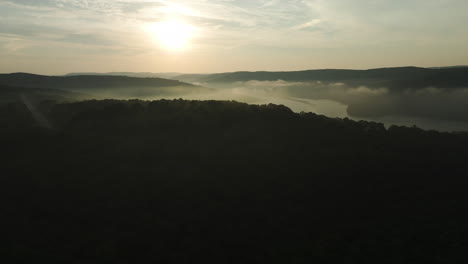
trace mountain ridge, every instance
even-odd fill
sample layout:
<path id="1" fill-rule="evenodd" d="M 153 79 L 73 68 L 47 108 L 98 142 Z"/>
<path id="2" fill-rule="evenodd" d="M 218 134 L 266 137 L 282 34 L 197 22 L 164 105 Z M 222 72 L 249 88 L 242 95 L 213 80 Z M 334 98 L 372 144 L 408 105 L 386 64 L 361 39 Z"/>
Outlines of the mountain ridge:
<path id="1" fill-rule="evenodd" d="M 72 89 L 91 88 L 97 86 L 101 88 L 110 86 L 125 87 L 129 85 L 149 87 L 148 86 L 164 87 L 173 86 L 194 86 L 194 85 L 175 80 L 172 80 L 160 78 L 141 78 L 122 76 L 105 76 L 91 75 L 69 76 L 51 76 L 17 72 L 19 73 L 4 74 L 0 74 L 0 84 L 4 85 L 21 87 L 26 88 L 34 88 L 69 89 L 74 90 Z"/>
<path id="2" fill-rule="evenodd" d="M 74 73 L 69 73 L 64 75 L 62 75 L 67 77 L 70 76 L 81 76 L 85 75 L 104 76 L 123 76 L 139 78 L 157 78 L 170 79 L 175 76 L 181 75 L 183 73 L 167 72 L 162 73 L 144 72 L 108 72 L 104 73 L 94 72 L 72 72 Z"/>
<path id="3" fill-rule="evenodd" d="M 405 67 L 379 68 L 364 70 L 340 69 L 329 69 L 294 71 L 280 71 L 276 72 L 262 71 L 252 72 L 244 71 L 208 74 L 187 74 L 174 77 L 174 79 L 186 82 L 195 83 L 212 83 L 210 84 L 244 82 L 253 80 L 260 81 L 275 81 L 280 80 L 292 82 L 300 82 L 321 81 L 333 83 L 334 82 L 348 82 L 353 85 L 364 85 L 372 87 L 407 88 L 424 88 L 433 85 L 445 88 L 464 87 L 468 87 L 468 67 L 464 67 L 442 68 L 438 69 L 407 66 Z"/>

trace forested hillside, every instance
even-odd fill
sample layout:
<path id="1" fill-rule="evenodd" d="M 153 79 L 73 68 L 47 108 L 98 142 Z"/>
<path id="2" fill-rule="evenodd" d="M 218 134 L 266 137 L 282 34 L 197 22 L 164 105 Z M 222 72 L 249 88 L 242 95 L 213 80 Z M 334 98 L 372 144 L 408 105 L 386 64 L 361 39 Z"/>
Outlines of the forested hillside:
<path id="1" fill-rule="evenodd" d="M 311 113 L 294 113 L 284 106 L 274 105 L 257 106 L 228 101 L 187 101 L 183 100 L 131 101 L 106 100 L 59 104 L 43 104 L 36 107 L 52 125 L 52 129 L 41 128 L 24 103 L 17 103 L 0 106 L 0 143 L 2 150 L 1 204 L 3 225 L 8 227 L 2 235 L 2 240 L 7 242 L 2 253 L 22 263 L 47 257 L 51 261 L 74 263 L 133 263 L 138 262 L 191 263 L 195 257 L 210 263 L 243 263 L 253 261 L 262 263 L 454 263 L 467 257 L 465 237 L 468 233 L 466 210 L 468 196 L 466 192 L 468 134 L 441 133 L 413 128 L 392 126 L 388 129 L 378 123 L 329 118 Z"/>
<path id="2" fill-rule="evenodd" d="M 74 90 L 96 88 L 117 88 L 140 87 L 167 87 L 184 85 L 185 86 L 193 86 L 191 85 L 182 83 L 178 81 L 158 78 L 139 78 L 123 76 L 110 76 L 90 75 L 68 76 L 48 76 L 23 73 L 15 73 L 13 74 L 0 74 L 0 84 L 3 84 L 16 87 L 35 88 L 44 88 L 70 90 Z"/>
<path id="3" fill-rule="evenodd" d="M 85 93 L 91 95 L 96 99 L 111 98 L 123 99 L 132 98 L 140 98 L 164 96 L 176 96 L 182 94 L 186 95 L 196 93 L 208 92 L 212 90 L 206 88 L 174 80 L 158 78 L 141 78 L 122 76 L 87 75 L 69 76 L 48 76 L 23 73 L 14 73 L 12 74 L 0 74 L 0 85 L 11 87 L 25 88 L 46 89 L 61 90 L 81 93 Z"/>

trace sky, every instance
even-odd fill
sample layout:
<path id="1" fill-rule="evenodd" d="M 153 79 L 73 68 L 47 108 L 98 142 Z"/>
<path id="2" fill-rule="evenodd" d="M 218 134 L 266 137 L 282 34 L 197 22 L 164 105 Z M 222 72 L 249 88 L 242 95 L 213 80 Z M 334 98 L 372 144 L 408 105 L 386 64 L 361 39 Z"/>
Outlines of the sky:
<path id="1" fill-rule="evenodd" d="M 177 1 L 155 0 L 0 0 L 0 73 L 27 72 L 42 74 L 57 75 L 72 72 L 109 72 L 113 71 L 202 73 L 236 71 L 282 71 L 331 68 L 363 69 L 384 67 L 411 66 L 431 67 L 468 64 L 468 1 L 464 0 L 183 0 Z"/>

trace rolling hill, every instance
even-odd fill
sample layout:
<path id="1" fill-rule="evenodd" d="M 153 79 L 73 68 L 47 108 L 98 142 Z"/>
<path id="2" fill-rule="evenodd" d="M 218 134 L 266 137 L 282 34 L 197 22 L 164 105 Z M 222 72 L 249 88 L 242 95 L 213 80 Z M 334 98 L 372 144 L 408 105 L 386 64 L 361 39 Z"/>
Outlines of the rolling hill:
<path id="1" fill-rule="evenodd" d="M 123 76 L 105 76 L 91 75 L 69 76 L 48 76 L 23 73 L 15 73 L 11 74 L 0 74 L 0 84 L 18 87 L 31 88 L 43 88 L 67 90 L 77 90 L 99 88 L 99 89 L 108 88 L 146 87 L 155 87 L 153 88 L 182 86 L 195 87 L 193 85 L 174 80 L 158 78 L 139 78 Z"/>
<path id="2" fill-rule="evenodd" d="M 243 82 L 254 80 L 261 81 L 272 81 L 281 80 L 291 82 L 302 82 L 319 81 L 332 83 L 335 82 L 345 82 L 351 85 L 365 85 L 371 87 L 384 87 L 398 89 L 404 89 L 409 88 L 413 89 L 422 88 L 433 86 L 444 88 L 449 88 L 468 87 L 468 67 L 442 68 L 438 69 L 432 68 L 404 67 L 396 68 L 384 68 L 365 70 L 350 70 L 334 69 L 314 70 L 283 72 L 268 72 L 264 71 L 256 72 L 240 72 L 209 74 L 186 74 L 173 77 L 173 79 L 187 82 L 217 84 Z"/>
<path id="3" fill-rule="evenodd" d="M 210 89 L 174 80 L 159 78 L 140 78 L 124 76 L 83 75 L 77 76 L 48 76 L 23 73 L 15 73 L 11 74 L 0 74 L 0 85 L 12 87 L 61 90 L 84 93 L 92 95 L 98 98 L 117 98 L 121 99 L 132 98 L 148 98 L 162 96 L 177 96 L 181 94 L 189 94 L 209 91 Z"/>
<path id="4" fill-rule="evenodd" d="M 106 76 L 123 76 L 141 78 L 158 78 L 171 79 L 171 78 L 182 74 L 180 73 L 162 73 L 140 72 L 109 72 L 105 73 L 87 72 L 79 72 L 75 73 L 71 73 L 64 75 L 67 76 L 81 76 L 85 75 Z"/>

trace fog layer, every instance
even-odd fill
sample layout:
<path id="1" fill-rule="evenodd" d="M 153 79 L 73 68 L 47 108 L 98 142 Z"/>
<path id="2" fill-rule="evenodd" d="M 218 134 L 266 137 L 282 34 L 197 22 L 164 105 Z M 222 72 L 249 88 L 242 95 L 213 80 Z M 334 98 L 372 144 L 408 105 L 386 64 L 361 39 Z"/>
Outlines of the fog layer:
<path id="1" fill-rule="evenodd" d="M 410 126 L 415 125 L 422 128 L 449 131 L 468 130 L 468 88 L 448 89 L 443 89 L 435 87 L 428 87 L 421 89 L 408 89 L 398 90 L 385 87 L 372 87 L 351 85 L 343 82 L 290 82 L 282 80 L 272 81 L 263 81 L 252 80 L 244 82 L 222 83 L 211 84 L 207 83 L 194 83 L 201 86 L 212 88 L 213 90 L 207 93 L 187 94 L 177 94 L 174 98 L 198 99 L 233 100 L 254 104 L 263 104 L 272 103 L 285 105 L 297 112 L 313 112 L 331 117 L 348 117 L 354 119 L 362 119 L 382 122 L 388 125 L 405 125 Z M 156 99 L 161 97 L 152 97 Z"/>

